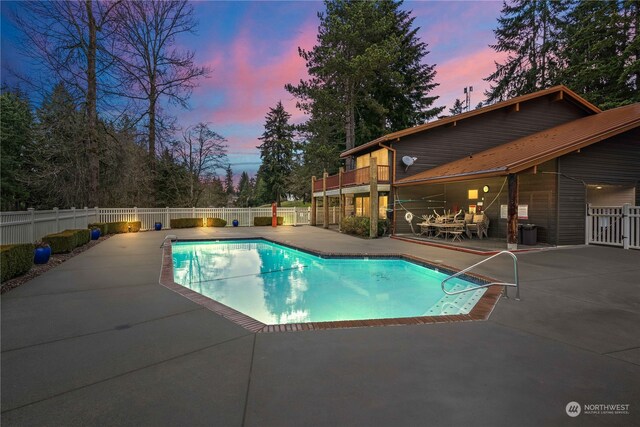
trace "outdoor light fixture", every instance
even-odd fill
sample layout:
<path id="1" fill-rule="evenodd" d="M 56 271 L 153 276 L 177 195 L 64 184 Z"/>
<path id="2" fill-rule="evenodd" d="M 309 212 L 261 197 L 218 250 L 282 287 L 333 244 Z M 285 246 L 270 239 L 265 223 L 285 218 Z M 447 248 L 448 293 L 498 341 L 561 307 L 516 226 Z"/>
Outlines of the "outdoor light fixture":
<path id="1" fill-rule="evenodd" d="M 596 186 L 596 189 L 600 190 L 601 189 L 604 187 L 600 186 Z"/>
<path id="2" fill-rule="evenodd" d="M 490 189 L 491 188 L 487 185 L 486 184 L 483 188 L 483 192 L 486 193 L 488 193 Z"/>

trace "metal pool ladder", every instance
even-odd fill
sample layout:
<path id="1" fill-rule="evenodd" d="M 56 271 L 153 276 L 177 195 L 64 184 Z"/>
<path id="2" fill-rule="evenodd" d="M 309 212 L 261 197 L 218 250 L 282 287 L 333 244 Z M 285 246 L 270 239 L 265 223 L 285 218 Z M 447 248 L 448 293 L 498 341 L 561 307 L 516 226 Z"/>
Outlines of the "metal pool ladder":
<path id="1" fill-rule="evenodd" d="M 496 285 L 504 286 L 503 296 L 508 299 L 507 291 L 507 287 L 516 287 L 516 300 L 520 301 L 520 293 L 518 271 L 517 258 L 511 251 L 502 251 L 494 255 L 464 269 L 448 277 L 441 282 L 441 287 L 444 293 L 448 295 L 455 295 L 475 290 L 481 288 L 485 288 Z M 457 291 L 448 292 L 445 288 L 445 283 L 452 279 L 461 275 L 486 262 L 503 254 L 507 254 L 513 258 L 515 283 L 493 282 L 487 284 L 475 286 L 473 287 Z"/>
<path id="2" fill-rule="evenodd" d="M 166 235 L 166 236 L 163 241 L 160 247 L 161 248 L 163 248 L 164 247 L 167 240 L 172 241 L 176 240 L 177 242 L 177 236 L 175 235 Z"/>

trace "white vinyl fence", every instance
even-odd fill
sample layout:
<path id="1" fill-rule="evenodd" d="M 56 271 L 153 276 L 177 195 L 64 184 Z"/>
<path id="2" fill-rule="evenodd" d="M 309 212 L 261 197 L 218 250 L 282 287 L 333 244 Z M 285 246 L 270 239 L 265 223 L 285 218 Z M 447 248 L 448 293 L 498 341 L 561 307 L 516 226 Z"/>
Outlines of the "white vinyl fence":
<path id="1" fill-rule="evenodd" d="M 45 235 L 73 228 L 87 228 L 88 224 L 96 222 L 141 221 L 141 230 L 152 230 L 156 222 L 160 222 L 166 229 L 170 228 L 170 220 L 181 218 L 221 218 L 227 221 L 227 227 L 231 226 L 234 219 L 239 220 L 239 226 L 253 226 L 254 217 L 271 217 L 271 208 L 132 208 L 93 208 L 58 210 L 37 211 L 33 210 L 14 212 L 0 212 L 0 240 L 1 244 L 22 243 L 31 243 L 39 240 Z M 283 217 L 283 225 L 305 225 L 310 223 L 310 208 L 277 208 L 277 215 Z"/>
<path id="2" fill-rule="evenodd" d="M 333 207 L 329 207 L 329 224 L 338 224 L 339 214 L 339 209 L 338 205 Z M 324 224 L 324 212 L 323 207 L 316 207 L 316 221 L 318 225 Z"/>
<path id="3" fill-rule="evenodd" d="M 626 204 L 618 207 L 587 206 L 586 241 L 587 244 L 595 244 L 617 246 L 623 247 L 625 249 L 640 249 L 640 206 L 632 206 Z"/>

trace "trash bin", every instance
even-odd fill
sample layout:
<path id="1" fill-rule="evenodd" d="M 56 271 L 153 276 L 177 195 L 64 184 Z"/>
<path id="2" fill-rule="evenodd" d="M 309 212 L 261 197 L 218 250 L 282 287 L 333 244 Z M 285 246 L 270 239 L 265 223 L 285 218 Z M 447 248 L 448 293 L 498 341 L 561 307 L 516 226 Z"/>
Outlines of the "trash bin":
<path id="1" fill-rule="evenodd" d="M 537 242 L 537 226 L 534 224 L 523 224 L 521 227 L 521 243 L 525 245 L 535 245 Z"/>

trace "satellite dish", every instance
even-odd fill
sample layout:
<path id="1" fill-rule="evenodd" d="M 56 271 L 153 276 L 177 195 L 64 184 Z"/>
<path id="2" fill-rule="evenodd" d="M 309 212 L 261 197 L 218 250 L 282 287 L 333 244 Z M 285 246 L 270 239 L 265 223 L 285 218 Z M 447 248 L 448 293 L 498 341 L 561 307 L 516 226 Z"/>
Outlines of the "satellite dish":
<path id="1" fill-rule="evenodd" d="M 402 161 L 405 166 L 405 173 L 409 167 L 414 164 L 415 160 L 417 160 L 417 157 L 403 156 L 402 159 Z"/>

